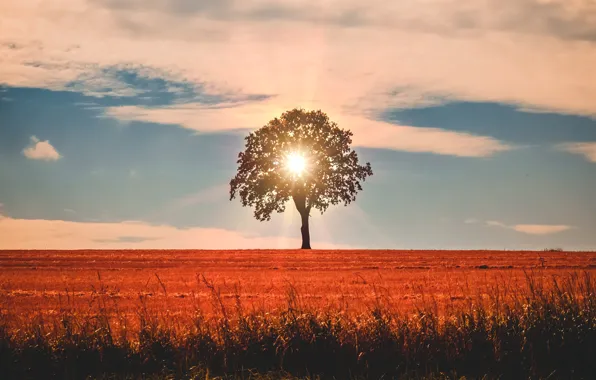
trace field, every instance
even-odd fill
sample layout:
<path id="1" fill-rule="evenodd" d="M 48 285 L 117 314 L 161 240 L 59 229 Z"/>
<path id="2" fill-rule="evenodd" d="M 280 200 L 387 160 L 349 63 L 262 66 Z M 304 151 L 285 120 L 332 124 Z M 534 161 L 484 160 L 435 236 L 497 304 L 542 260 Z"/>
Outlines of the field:
<path id="1" fill-rule="evenodd" d="M 72 296 L 71 302 L 84 306 L 102 285 L 113 299 L 119 300 L 120 311 L 130 313 L 138 306 L 140 294 L 155 301 L 167 299 L 171 311 L 183 311 L 195 305 L 189 299 L 208 305 L 211 293 L 202 280 L 202 276 L 219 288 L 223 299 L 235 301 L 238 294 L 245 305 L 269 308 L 285 305 L 290 286 L 308 303 L 315 306 L 338 305 L 358 311 L 369 306 L 371 301 L 380 296 L 405 311 L 411 311 L 423 297 L 434 298 L 440 303 L 462 299 L 488 291 L 495 285 L 515 289 L 525 284 L 524 271 L 539 271 L 542 276 L 548 277 L 574 271 L 596 271 L 596 252 L 464 251 L 271 251 L 0 251 L 0 286 L 4 303 L 9 302 L 14 310 L 25 313 L 41 310 L 50 311 L 65 305 L 67 292 Z"/>
<path id="2" fill-rule="evenodd" d="M 403 363 L 418 363 L 416 375 L 458 368 L 470 369 L 461 360 L 462 351 L 479 349 L 460 335 L 484 319 L 481 329 L 490 345 L 491 365 L 473 369 L 472 374 L 502 373 L 531 375 L 550 368 L 549 355 L 559 355 L 553 339 L 541 342 L 551 347 L 542 364 L 529 362 L 515 371 L 503 363 L 502 345 L 507 342 L 494 333 L 511 322 L 517 339 L 534 317 L 545 330 L 564 322 L 574 338 L 566 337 L 565 349 L 576 359 L 594 353 L 595 328 L 593 287 L 596 268 L 596 252 L 462 251 L 291 251 L 287 250 L 223 251 L 173 251 L 0 251 L 0 311 L 2 332 L 0 350 L 7 349 L 20 366 L 0 362 L 19 378 L 33 370 L 21 356 L 32 340 L 39 339 L 47 345 L 48 365 L 62 378 L 65 337 L 102 352 L 111 346 L 141 357 L 144 340 L 164 340 L 188 365 L 189 357 L 205 368 L 226 373 L 235 373 L 251 364 L 261 371 L 293 369 L 294 374 L 310 373 L 317 365 L 312 358 L 303 363 L 286 350 L 304 339 L 308 347 L 323 338 L 304 338 L 302 330 L 323 329 L 341 349 L 318 348 L 314 355 L 347 355 L 353 362 L 346 367 L 368 378 L 391 373 L 408 373 L 412 367 L 387 367 L 389 360 L 372 371 L 370 367 L 376 356 L 396 352 L 409 358 Z M 442 359 L 429 359 L 424 347 L 411 352 L 414 342 L 429 334 L 430 327 Z M 170 361 L 143 368 L 150 373 L 164 370 L 187 374 L 190 367 L 168 356 Z M 250 351 L 255 344 L 260 355 L 274 349 L 273 357 L 248 359 L 232 350 Z M 189 335 L 212 343 L 209 349 L 188 349 Z M 323 367 L 314 373 L 338 375 L 340 369 Z M 97 343 L 97 330 L 109 335 L 108 343 Z M 288 315 L 294 315 L 295 330 L 288 332 Z M 536 355 L 534 348 L 524 353 L 523 344 L 515 340 L 523 355 Z M 581 364 L 574 363 L 569 373 L 582 373 Z M 461 341 L 453 342 L 444 335 L 456 334 Z M 380 350 L 376 344 L 385 345 L 384 338 L 393 344 Z M 285 334 L 299 334 L 291 339 L 279 340 Z M 386 337 L 377 330 L 386 325 Z M 65 377 L 79 378 L 76 373 Z"/>

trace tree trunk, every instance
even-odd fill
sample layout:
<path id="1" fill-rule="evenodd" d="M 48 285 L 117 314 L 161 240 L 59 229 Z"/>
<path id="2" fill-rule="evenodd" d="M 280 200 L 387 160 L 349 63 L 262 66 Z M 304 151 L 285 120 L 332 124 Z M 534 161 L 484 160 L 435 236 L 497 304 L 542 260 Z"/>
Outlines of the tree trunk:
<path id="1" fill-rule="evenodd" d="M 309 214 L 308 210 L 304 210 L 301 214 L 302 226 L 301 225 L 302 244 L 301 249 L 311 249 L 310 243 L 309 222 Z"/>
<path id="2" fill-rule="evenodd" d="M 309 222 L 310 207 L 306 207 L 306 198 L 298 194 L 293 196 L 294 201 L 297 209 L 301 216 L 301 220 L 302 224 L 301 228 L 302 244 L 301 249 L 311 249 L 310 243 Z"/>

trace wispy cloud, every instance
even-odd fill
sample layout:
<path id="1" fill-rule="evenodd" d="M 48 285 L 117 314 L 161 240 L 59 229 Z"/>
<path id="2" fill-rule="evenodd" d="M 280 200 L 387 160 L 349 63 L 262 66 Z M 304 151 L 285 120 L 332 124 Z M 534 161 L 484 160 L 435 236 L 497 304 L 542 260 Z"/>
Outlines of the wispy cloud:
<path id="1" fill-rule="evenodd" d="M 263 125 L 271 118 L 279 115 L 271 112 L 271 105 L 260 101 L 250 102 L 223 101 L 217 104 L 191 103 L 158 107 L 136 106 L 123 106 L 107 107 L 104 112 L 104 116 L 115 118 L 122 121 L 138 121 L 165 124 L 178 125 L 185 128 L 203 132 L 214 132 L 239 129 L 254 129 Z"/>
<path id="2" fill-rule="evenodd" d="M 512 228 L 516 231 L 528 234 L 539 235 L 544 235 L 562 232 L 573 228 L 572 226 L 564 225 L 529 225 L 524 224 L 520 225 L 516 225 Z"/>
<path id="3" fill-rule="evenodd" d="M 52 161 L 56 161 L 62 157 L 54 147 L 53 147 L 48 140 L 43 141 L 39 140 L 36 136 L 31 136 L 30 141 L 30 145 L 23 149 L 23 153 L 27 158 L 37 160 Z"/>
<path id="4" fill-rule="evenodd" d="M 143 94 L 146 90 L 128 83 L 120 76 L 118 72 L 107 68 L 101 69 L 85 69 L 74 79 L 66 83 L 63 88 L 65 90 L 76 91 L 88 96 L 97 97 L 111 96 L 112 97 L 131 97 Z"/>
<path id="5" fill-rule="evenodd" d="M 510 228 L 510 227 L 501 222 L 497 221 L 486 221 L 486 225 L 494 227 Z"/>
<path id="6" fill-rule="evenodd" d="M 559 150 L 566 151 L 570 153 L 581 155 L 587 160 L 591 162 L 596 162 L 596 142 L 582 143 L 576 142 L 574 143 L 566 143 L 558 145 L 557 147 Z"/>
<path id="7" fill-rule="evenodd" d="M 295 248 L 300 247 L 300 240 L 282 237 L 265 237 L 237 231 L 213 228 L 189 228 L 183 229 L 165 225 L 152 225 L 136 221 L 113 223 L 102 223 L 98 222 L 88 223 L 57 220 L 44 220 L 16 219 L 8 217 L 0 217 L 0 249 L 78 249 L 82 248 L 99 249 L 125 249 L 130 248 L 139 249 L 143 248 L 160 249 L 176 248 L 201 249 L 240 249 L 263 248 Z M 324 243 L 318 243 L 316 248 L 349 248 L 340 244 Z M 63 238 L 68 235 L 68 239 Z"/>
<path id="8" fill-rule="evenodd" d="M 533 235 L 545 235 L 557 233 L 569 230 L 575 227 L 566 225 L 558 225 L 536 224 L 527 224 L 507 225 L 501 222 L 497 221 L 487 221 L 486 225 L 493 227 L 497 227 L 501 228 L 510 229 L 522 233 Z"/>
<path id="9" fill-rule="evenodd" d="M 596 11 L 589 0 L 572 1 L 506 0 L 472 1 L 390 2 L 374 0 L 365 4 L 357 0 L 297 3 L 293 1 L 270 2 L 254 1 L 162 1 L 62 0 L 42 5 L 32 0 L 0 3 L 0 12 L 10 21 L 0 24 L 0 53 L 4 60 L 0 68 L 0 82 L 6 85 L 63 89 L 98 95 L 139 96 L 139 88 L 105 68 L 126 66 L 150 68 L 194 84 L 207 83 L 216 88 L 251 94 L 277 94 L 276 108 L 300 105 L 310 108 L 340 109 L 347 113 L 364 115 L 371 107 L 381 109 L 400 104 L 426 103 L 431 99 L 503 102 L 529 108 L 596 116 L 596 45 L 591 43 L 596 35 Z M 415 95 L 395 98 L 394 88 L 406 89 Z M 22 25 L 37 25 L 23 34 Z"/>
<path id="10" fill-rule="evenodd" d="M 381 27 L 387 29 L 401 29 L 425 31 L 429 33 L 451 33 L 471 31 L 509 31 L 556 36 L 562 38 L 584 40 L 596 40 L 596 28 L 593 21 L 596 16 L 596 10 L 588 0 L 571 1 L 509 0 L 490 0 L 486 1 L 466 0 L 451 1 L 439 0 L 430 0 L 421 4 L 414 1 L 388 2 L 381 0 L 370 0 L 365 7 L 357 0 L 333 0 L 322 3 L 299 4 L 294 1 L 180 0 L 175 1 L 159 0 L 134 0 L 126 2 L 110 0 L 96 0 L 96 2 L 113 11 L 123 25 L 140 27 L 133 16 L 140 5 L 158 14 L 174 15 L 188 19 L 198 16 L 208 19 L 232 22 L 244 21 L 259 22 L 296 22 L 345 27 Z M 507 12 L 503 12 L 501 8 L 506 6 Z"/>
<path id="11" fill-rule="evenodd" d="M 513 146 L 488 136 L 481 136 L 467 133 L 450 131 L 438 128 L 431 128 L 397 125 L 363 119 L 357 120 L 352 119 L 344 125 L 354 131 L 354 145 L 365 147 L 391 149 L 412 152 L 421 152 L 464 157 L 488 157 L 497 153 L 513 149 Z"/>
<path id="12" fill-rule="evenodd" d="M 354 146 L 399 150 L 413 152 L 422 152 L 467 157 L 484 157 L 512 149 L 511 145 L 490 137 L 450 131 L 437 128 L 430 128 L 396 125 L 359 116 L 355 116 L 332 110 L 329 114 L 330 118 L 338 123 L 342 127 L 354 131 Z M 221 106 L 215 107 L 199 104 L 189 104 L 177 106 L 155 107 L 128 106 L 108 107 L 104 115 L 126 121 L 140 121 L 176 125 L 201 132 L 214 132 L 256 129 L 283 112 L 284 108 L 271 101 L 234 106 L 233 111 Z"/>

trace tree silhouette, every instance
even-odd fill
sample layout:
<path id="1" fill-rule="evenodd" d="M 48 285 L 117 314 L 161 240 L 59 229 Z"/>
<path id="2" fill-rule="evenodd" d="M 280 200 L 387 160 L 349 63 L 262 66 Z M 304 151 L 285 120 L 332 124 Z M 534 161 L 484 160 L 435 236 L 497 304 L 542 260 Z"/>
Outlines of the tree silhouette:
<path id="1" fill-rule="evenodd" d="M 238 155 L 238 170 L 236 175 L 230 182 L 230 201 L 239 195 L 242 205 L 254 207 L 254 217 L 260 221 L 270 220 L 272 212 L 285 212 L 286 203 L 291 197 L 301 217 L 302 249 L 310 249 L 309 217 L 311 209 L 317 209 L 323 214 L 329 206 L 343 203 L 347 206 L 350 202 L 355 201 L 357 192 L 362 190 L 361 181 L 373 174 L 370 162 L 363 166 L 359 165 L 357 153 L 350 147 L 352 140 L 352 131 L 341 129 L 322 111 L 306 111 L 302 109 L 293 109 L 272 120 L 266 125 L 247 136 L 245 150 Z"/>

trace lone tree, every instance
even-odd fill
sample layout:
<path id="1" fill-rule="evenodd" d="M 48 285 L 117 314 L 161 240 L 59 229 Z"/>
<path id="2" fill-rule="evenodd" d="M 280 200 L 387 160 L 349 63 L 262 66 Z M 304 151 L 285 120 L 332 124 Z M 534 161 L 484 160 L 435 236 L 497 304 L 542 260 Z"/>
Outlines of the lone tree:
<path id="1" fill-rule="evenodd" d="M 350 202 L 355 201 L 357 192 L 362 190 L 361 181 L 373 174 L 370 162 L 363 166 L 359 165 L 357 153 L 350 148 L 352 131 L 340 129 L 323 111 L 306 111 L 302 109 L 293 109 L 272 120 L 266 125 L 245 137 L 246 149 L 238 155 L 238 170 L 236 175 L 230 182 L 230 201 L 239 195 L 243 206 L 254 206 L 254 217 L 260 221 L 270 220 L 272 212 L 284 212 L 287 202 L 291 197 L 301 217 L 302 249 L 310 249 L 309 217 L 311 209 L 317 209 L 323 214 L 329 206 L 342 202 L 347 206 Z"/>

